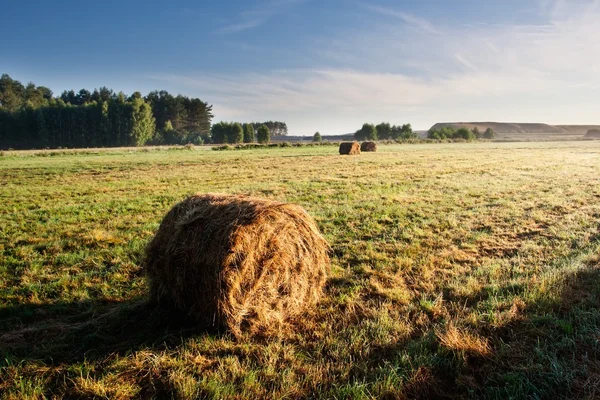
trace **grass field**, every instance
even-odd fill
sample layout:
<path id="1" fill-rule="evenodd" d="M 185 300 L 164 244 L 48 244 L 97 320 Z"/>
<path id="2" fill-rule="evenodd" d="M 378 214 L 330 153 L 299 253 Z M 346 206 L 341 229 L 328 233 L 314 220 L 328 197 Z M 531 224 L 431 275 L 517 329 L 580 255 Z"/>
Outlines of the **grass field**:
<path id="1" fill-rule="evenodd" d="M 48 157 L 13 155 L 0 156 L 0 394 L 4 398 L 265 398 L 442 398 L 598 398 L 600 394 L 600 142 L 480 143 L 381 146 L 380 152 L 342 158 L 333 147 L 274 149 L 237 152 L 183 151 L 116 152 Z M 333 271 L 320 306 L 294 323 L 298 333 L 286 338 L 234 340 L 230 335 L 201 333 L 184 321 L 145 303 L 147 287 L 139 265 L 145 246 L 170 206 L 193 192 L 243 193 L 301 204 L 313 215 L 333 249 Z"/>

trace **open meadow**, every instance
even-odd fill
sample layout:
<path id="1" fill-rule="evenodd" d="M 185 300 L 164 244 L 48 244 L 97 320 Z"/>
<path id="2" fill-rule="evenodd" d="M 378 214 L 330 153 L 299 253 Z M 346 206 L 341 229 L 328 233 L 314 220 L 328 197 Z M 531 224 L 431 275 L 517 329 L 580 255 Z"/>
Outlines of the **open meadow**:
<path id="1" fill-rule="evenodd" d="M 60 154 L 44 157 L 34 152 L 5 153 L 0 160 L 0 396 L 7 399 L 68 398 L 288 398 L 360 399 L 365 398 L 600 398 L 600 141 L 592 142 L 462 143 L 379 146 L 379 152 L 341 157 L 333 146 L 216 152 L 195 150 L 104 151 L 93 154 Z M 201 332 L 186 320 L 147 303 L 148 287 L 140 267 L 144 248 L 173 204 L 196 192 L 239 193 L 296 203 L 313 215 L 332 249 L 332 272 L 319 306 L 294 321 L 295 332 L 279 339 L 235 338 L 229 333 Z"/>

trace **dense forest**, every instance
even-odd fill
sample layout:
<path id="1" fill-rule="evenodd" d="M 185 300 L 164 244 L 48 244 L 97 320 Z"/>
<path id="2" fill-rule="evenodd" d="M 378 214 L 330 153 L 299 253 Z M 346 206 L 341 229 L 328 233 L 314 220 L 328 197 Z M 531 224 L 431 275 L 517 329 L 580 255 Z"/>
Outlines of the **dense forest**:
<path id="1" fill-rule="evenodd" d="M 4 73 L 0 78 L 0 148 L 37 148 L 122 146 L 153 144 L 201 143 L 209 139 L 212 114 L 212 106 L 198 99 L 172 95 L 165 91 L 154 91 L 143 97 L 138 91 L 127 97 L 123 92 L 116 93 L 105 87 L 92 91 L 81 89 L 77 94 L 74 90 L 64 92 L 59 96 L 55 97 L 50 89 L 30 83 L 25 86 Z"/>
<path id="2" fill-rule="evenodd" d="M 211 141 L 215 144 L 230 144 L 249 143 L 253 143 L 257 142 L 263 144 L 269 143 L 272 132 L 269 126 L 273 126 L 273 124 L 279 124 L 284 127 L 286 123 L 269 121 L 264 123 L 255 123 L 221 122 L 214 124 L 211 129 Z"/>
<path id="3" fill-rule="evenodd" d="M 254 122 L 245 124 L 219 123 L 211 131 L 212 106 L 197 98 L 190 98 L 180 95 L 175 96 L 165 91 L 152 91 L 145 97 L 138 91 L 129 96 L 104 87 L 90 91 L 85 89 L 64 91 L 60 96 L 55 96 L 49 88 L 31 83 L 25 85 L 4 73 L 0 78 L 0 148 L 26 149 L 31 148 L 68 148 L 126 146 L 173 144 L 234 143 L 255 141 L 255 135 L 264 125 L 271 136 L 284 136 L 288 134 L 287 123 L 278 121 Z M 243 130 L 240 137 L 238 127 Z"/>

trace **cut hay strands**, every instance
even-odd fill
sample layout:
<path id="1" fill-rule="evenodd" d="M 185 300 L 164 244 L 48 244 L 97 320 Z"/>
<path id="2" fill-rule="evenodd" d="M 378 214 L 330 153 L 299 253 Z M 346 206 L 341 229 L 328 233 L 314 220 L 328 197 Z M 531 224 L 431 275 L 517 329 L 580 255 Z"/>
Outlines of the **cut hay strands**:
<path id="1" fill-rule="evenodd" d="M 329 247 L 311 217 L 300 206 L 244 196 L 214 194 L 198 195 L 190 197 L 173 207 L 163 220 L 156 235 L 148 246 L 144 266 L 151 288 L 151 298 L 159 303 L 166 303 L 183 311 L 199 325 L 206 328 L 226 328 L 239 338 L 242 334 L 280 335 L 286 331 L 289 321 L 317 302 L 321 295 L 330 266 Z"/>

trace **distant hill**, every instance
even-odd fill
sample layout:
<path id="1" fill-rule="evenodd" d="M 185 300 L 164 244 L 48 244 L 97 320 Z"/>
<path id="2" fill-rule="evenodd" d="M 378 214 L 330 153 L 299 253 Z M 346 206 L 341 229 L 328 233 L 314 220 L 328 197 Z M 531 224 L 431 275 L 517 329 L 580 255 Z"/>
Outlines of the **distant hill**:
<path id="1" fill-rule="evenodd" d="M 546 124 L 540 123 L 509 123 L 487 122 L 460 122 L 456 123 L 438 123 L 433 126 L 432 129 L 441 129 L 442 127 L 449 126 L 457 128 L 464 128 L 472 129 L 476 127 L 481 131 L 484 131 L 488 128 L 492 128 L 497 134 L 518 133 L 559 133 L 563 132 L 560 128 Z"/>
<path id="2" fill-rule="evenodd" d="M 600 129 L 589 129 L 585 135 L 586 138 L 600 139 Z"/>
<path id="3" fill-rule="evenodd" d="M 589 132 L 590 131 L 598 131 L 600 130 L 600 126 L 596 125 L 557 125 L 557 127 L 573 134 L 579 134 L 583 135 Z"/>
<path id="4" fill-rule="evenodd" d="M 519 139 L 540 139 L 547 138 L 551 139 L 568 138 L 573 138 L 579 136 L 584 136 L 588 131 L 600 129 L 600 125 L 552 125 L 541 123 L 511 123 L 489 122 L 457 122 L 455 123 L 436 123 L 431 129 L 440 129 L 445 126 L 449 126 L 457 128 L 466 128 L 471 130 L 476 127 L 483 133 L 487 128 L 491 128 L 501 137 Z"/>

